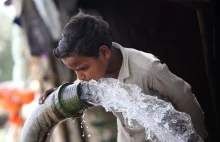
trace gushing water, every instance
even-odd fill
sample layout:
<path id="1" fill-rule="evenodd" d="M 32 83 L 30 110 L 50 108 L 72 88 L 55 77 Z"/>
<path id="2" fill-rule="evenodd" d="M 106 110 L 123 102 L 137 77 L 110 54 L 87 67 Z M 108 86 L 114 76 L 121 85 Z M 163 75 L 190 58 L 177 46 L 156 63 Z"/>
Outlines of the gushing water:
<path id="1" fill-rule="evenodd" d="M 191 119 L 188 114 L 176 111 L 170 103 L 160 100 L 153 96 L 143 94 L 138 86 L 129 84 L 120 83 L 119 80 L 113 79 L 112 78 L 104 79 L 104 78 L 97 81 L 93 80 L 86 82 L 82 82 L 82 94 L 81 99 L 92 104 L 96 106 L 99 105 L 103 106 L 107 111 L 118 112 L 122 112 L 124 118 L 128 120 L 131 127 L 136 128 L 144 127 L 147 137 L 150 133 L 150 139 L 155 141 L 162 142 L 203 142 L 202 138 L 197 135 L 192 125 Z"/>

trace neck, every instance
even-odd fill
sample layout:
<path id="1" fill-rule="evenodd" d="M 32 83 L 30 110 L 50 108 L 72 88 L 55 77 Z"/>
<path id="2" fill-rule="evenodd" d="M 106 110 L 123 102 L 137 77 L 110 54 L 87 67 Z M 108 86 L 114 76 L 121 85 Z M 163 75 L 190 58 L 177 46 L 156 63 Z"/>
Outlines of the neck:
<path id="1" fill-rule="evenodd" d="M 118 78 L 119 73 L 121 68 L 123 59 L 121 51 L 117 48 L 112 47 L 111 54 L 112 54 L 110 59 L 109 62 L 105 76 L 106 77 Z"/>

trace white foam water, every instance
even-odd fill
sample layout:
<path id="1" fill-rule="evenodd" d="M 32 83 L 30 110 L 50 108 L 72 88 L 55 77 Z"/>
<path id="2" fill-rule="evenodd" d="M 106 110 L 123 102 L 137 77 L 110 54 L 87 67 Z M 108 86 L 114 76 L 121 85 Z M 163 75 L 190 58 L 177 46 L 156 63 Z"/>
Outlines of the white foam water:
<path id="1" fill-rule="evenodd" d="M 150 133 L 150 138 L 152 141 L 163 142 L 203 142 L 202 138 L 196 134 L 192 124 L 190 116 L 188 114 L 181 112 L 175 110 L 172 104 L 156 98 L 156 97 L 148 95 L 142 93 L 140 88 L 136 85 L 126 84 L 122 83 L 118 80 L 111 78 L 103 78 L 97 81 L 93 80 L 86 82 L 81 82 L 82 92 L 81 99 L 90 103 L 96 106 L 99 105 L 103 106 L 107 111 L 116 112 L 121 112 L 126 120 L 128 118 L 129 123 L 133 128 L 137 128 L 144 127 L 147 137 Z"/>

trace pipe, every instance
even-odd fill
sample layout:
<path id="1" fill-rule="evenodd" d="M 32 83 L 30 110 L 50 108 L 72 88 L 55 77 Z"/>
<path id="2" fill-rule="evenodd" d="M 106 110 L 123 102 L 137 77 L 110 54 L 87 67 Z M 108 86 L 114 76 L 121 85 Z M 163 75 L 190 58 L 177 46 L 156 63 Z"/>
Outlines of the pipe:
<path id="1" fill-rule="evenodd" d="M 75 118 L 81 115 L 85 109 L 92 106 L 93 105 L 87 103 L 80 99 L 81 90 L 80 83 L 78 84 L 67 83 L 62 85 L 58 88 L 58 89 L 49 95 L 43 104 L 37 106 L 29 117 L 25 122 L 24 126 L 22 130 L 20 142 L 45 142 L 47 139 L 48 135 L 57 124 L 67 119 L 68 118 L 74 117 Z"/>

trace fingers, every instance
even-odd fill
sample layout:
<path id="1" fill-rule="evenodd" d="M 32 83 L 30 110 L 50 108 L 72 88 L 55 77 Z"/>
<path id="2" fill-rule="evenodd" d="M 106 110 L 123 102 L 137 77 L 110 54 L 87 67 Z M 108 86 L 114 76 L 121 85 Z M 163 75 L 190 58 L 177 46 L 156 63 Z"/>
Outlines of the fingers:
<path id="1" fill-rule="evenodd" d="M 43 102 L 43 95 L 41 95 L 38 101 L 39 104 L 43 104 L 44 100 Z"/>
<path id="2" fill-rule="evenodd" d="M 38 101 L 39 104 L 43 104 L 47 97 L 48 96 L 58 88 L 51 88 L 47 90 L 40 96 L 40 97 Z"/>

